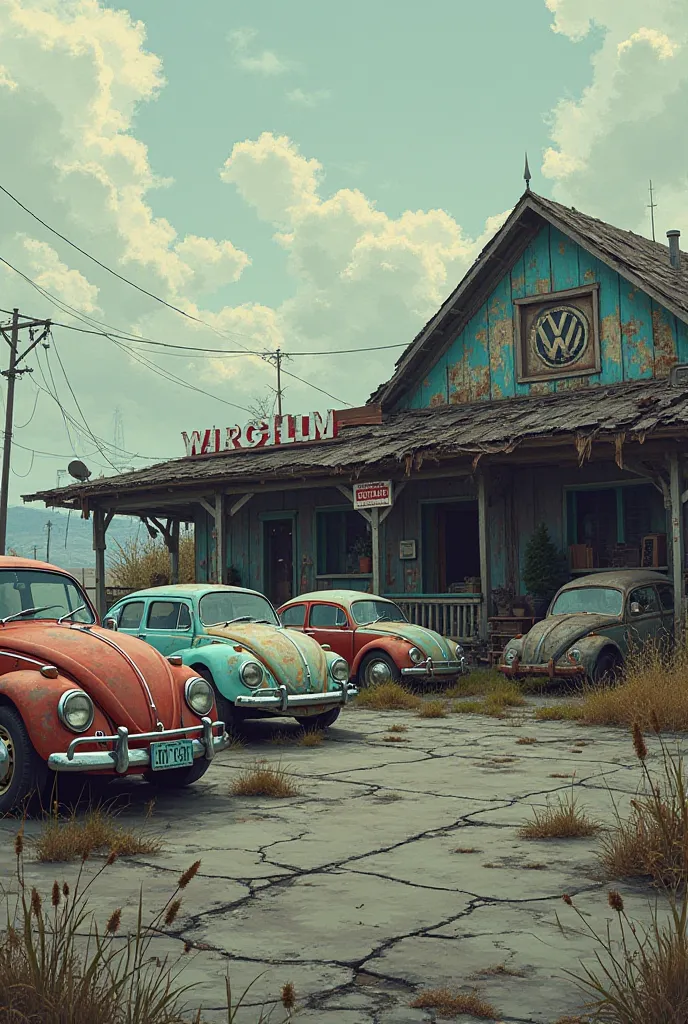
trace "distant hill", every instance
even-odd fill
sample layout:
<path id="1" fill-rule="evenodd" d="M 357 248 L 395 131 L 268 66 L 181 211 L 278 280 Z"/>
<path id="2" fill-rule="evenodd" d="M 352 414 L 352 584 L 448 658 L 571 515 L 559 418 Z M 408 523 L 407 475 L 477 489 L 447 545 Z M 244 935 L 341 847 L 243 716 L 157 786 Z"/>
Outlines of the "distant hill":
<path id="1" fill-rule="evenodd" d="M 50 562 L 64 568 L 94 567 L 94 553 L 92 545 L 92 534 L 93 520 L 83 520 L 78 512 L 69 513 L 63 510 L 41 508 L 29 506 L 10 506 L 8 510 L 7 551 L 11 548 L 19 555 L 33 558 L 35 553 L 39 560 L 46 560 L 47 524 L 49 520 L 52 524 L 50 546 Z M 109 550 L 116 547 L 116 542 L 122 543 L 138 534 L 147 536 L 145 528 L 137 518 L 115 516 L 108 528 L 106 537 Z"/>

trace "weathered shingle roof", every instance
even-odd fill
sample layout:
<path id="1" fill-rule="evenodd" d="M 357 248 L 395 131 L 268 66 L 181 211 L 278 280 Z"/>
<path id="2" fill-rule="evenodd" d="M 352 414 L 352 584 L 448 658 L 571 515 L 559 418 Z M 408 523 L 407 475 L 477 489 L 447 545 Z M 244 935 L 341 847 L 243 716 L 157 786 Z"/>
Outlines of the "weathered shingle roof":
<path id="1" fill-rule="evenodd" d="M 394 474 L 409 468 L 410 461 L 417 457 L 446 458 L 509 451 L 542 438 L 575 438 L 580 445 L 592 437 L 612 437 L 624 433 L 629 441 L 661 429 L 684 432 L 688 429 L 688 390 L 673 386 L 666 380 L 653 379 L 611 386 L 568 389 L 552 394 L 444 406 L 389 414 L 381 424 L 346 427 L 336 440 L 311 444 L 243 450 L 164 462 L 139 471 L 25 496 L 24 501 L 41 500 L 49 504 L 78 502 L 89 497 L 102 502 L 109 496 L 182 487 L 215 487 L 257 480 L 289 481 L 293 477 L 372 477 L 381 472 Z"/>
<path id="2" fill-rule="evenodd" d="M 424 372 L 428 363 L 437 359 L 469 320 L 479 303 L 544 222 L 550 223 L 683 320 L 688 323 L 688 254 L 681 253 L 681 270 L 672 269 L 667 246 L 582 213 L 527 191 L 522 197 L 502 227 L 490 241 L 454 291 L 413 340 L 397 361 L 394 375 L 376 389 L 368 401 L 388 407 Z M 473 295 L 479 296 L 475 302 L 471 301 Z"/>

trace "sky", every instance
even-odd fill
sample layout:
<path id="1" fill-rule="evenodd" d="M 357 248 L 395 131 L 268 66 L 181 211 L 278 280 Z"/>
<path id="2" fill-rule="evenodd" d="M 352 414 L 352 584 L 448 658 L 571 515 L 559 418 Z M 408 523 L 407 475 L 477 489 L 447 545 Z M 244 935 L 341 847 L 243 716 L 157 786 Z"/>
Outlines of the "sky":
<path id="1" fill-rule="evenodd" d="M 51 227 L 118 274 L 187 314 L 177 313 L 97 265 L 0 193 L 0 308 L 61 324 L 25 363 L 34 370 L 18 380 L 10 498 L 57 485 L 72 458 L 84 460 L 94 475 L 184 454 L 181 431 L 248 422 L 257 401 L 274 403 L 275 368 L 259 355 L 279 347 L 287 353 L 284 410 L 305 412 L 360 405 L 392 371 L 395 359 L 458 282 L 522 193 L 524 150 L 528 151 L 535 192 L 648 235 L 648 179 L 654 180 L 658 238 L 675 226 L 687 231 L 688 4 L 683 0 L 402 0 L 351 0 L 345 5 L 303 0 L 132 0 L 127 7 L 103 0 L 0 0 L 0 129 L 6 142 L 0 184 Z M 190 347 L 174 351 L 136 339 Z"/>

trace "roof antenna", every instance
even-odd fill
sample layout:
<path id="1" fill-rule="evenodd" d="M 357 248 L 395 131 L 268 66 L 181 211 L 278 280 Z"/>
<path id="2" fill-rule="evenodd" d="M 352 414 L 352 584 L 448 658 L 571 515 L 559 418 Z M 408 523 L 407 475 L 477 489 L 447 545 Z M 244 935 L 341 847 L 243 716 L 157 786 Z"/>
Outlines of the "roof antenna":
<path id="1" fill-rule="evenodd" d="M 649 187 L 650 203 L 648 204 L 651 216 L 652 241 L 656 241 L 654 211 L 658 205 L 654 201 L 654 196 L 652 180 L 650 178 Z"/>
<path id="2" fill-rule="evenodd" d="M 530 188 L 531 174 L 529 166 L 527 152 L 526 152 L 525 156 L 524 179 L 526 183 L 526 191 L 529 192 Z"/>

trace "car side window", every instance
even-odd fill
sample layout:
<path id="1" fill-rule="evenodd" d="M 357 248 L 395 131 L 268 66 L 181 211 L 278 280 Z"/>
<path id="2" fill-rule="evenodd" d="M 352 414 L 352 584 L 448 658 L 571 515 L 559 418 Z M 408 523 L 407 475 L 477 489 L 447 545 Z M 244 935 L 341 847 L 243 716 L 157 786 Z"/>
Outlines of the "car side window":
<path id="1" fill-rule="evenodd" d="M 118 624 L 120 629 L 137 629 L 140 625 L 143 613 L 144 605 L 144 601 L 132 601 L 125 604 L 120 611 Z"/>
<path id="2" fill-rule="evenodd" d="M 310 615 L 310 626 L 314 628 L 331 628 L 345 626 L 347 621 L 346 617 L 342 609 L 330 604 L 317 604 L 311 606 Z"/>
<path id="3" fill-rule="evenodd" d="M 147 628 L 154 630 L 174 630 L 180 628 L 189 628 L 191 624 L 188 607 L 180 602 L 168 601 L 153 601 L 150 605 L 147 622 Z"/>
<path id="4" fill-rule="evenodd" d="M 668 612 L 674 610 L 674 597 L 673 588 L 668 585 L 660 585 L 658 588 L 661 605 L 663 610 Z"/>
<path id="5" fill-rule="evenodd" d="M 305 622 L 306 608 L 306 604 L 297 604 L 284 609 L 280 616 L 283 626 L 303 627 Z"/>
<path id="6" fill-rule="evenodd" d="M 646 614 L 654 612 L 659 612 L 659 604 L 656 592 L 654 586 L 647 586 L 638 588 L 631 592 L 629 599 L 629 605 L 636 603 L 640 606 L 640 614 Z"/>

